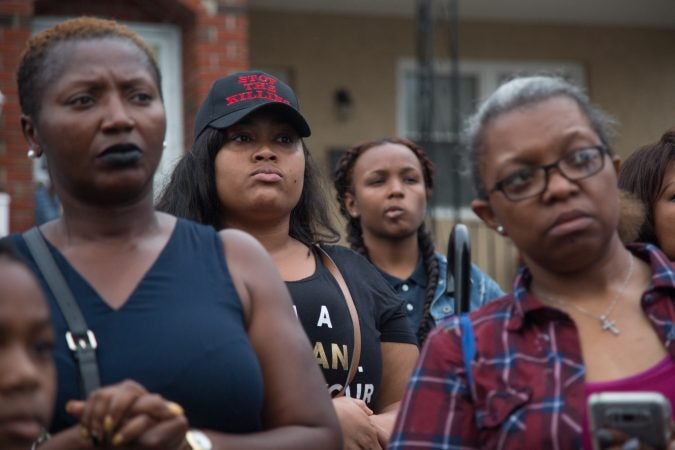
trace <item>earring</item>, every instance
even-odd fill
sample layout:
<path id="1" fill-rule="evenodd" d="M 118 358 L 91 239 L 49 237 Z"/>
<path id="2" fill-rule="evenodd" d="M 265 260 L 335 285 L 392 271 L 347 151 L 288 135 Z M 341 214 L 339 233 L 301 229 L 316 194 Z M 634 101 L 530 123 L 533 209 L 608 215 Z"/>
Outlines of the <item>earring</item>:
<path id="1" fill-rule="evenodd" d="M 163 149 L 164 151 L 167 147 L 167 142 L 165 139 L 163 142 Z"/>
<path id="2" fill-rule="evenodd" d="M 496 228 L 497 233 L 501 234 L 499 235 L 504 235 L 505 233 L 505 229 L 502 225 L 498 225 Z"/>
<path id="3" fill-rule="evenodd" d="M 29 148 L 27 152 L 27 157 L 31 159 L 35 159 L 38 157 L 37 153 L 33 148 Z"/>

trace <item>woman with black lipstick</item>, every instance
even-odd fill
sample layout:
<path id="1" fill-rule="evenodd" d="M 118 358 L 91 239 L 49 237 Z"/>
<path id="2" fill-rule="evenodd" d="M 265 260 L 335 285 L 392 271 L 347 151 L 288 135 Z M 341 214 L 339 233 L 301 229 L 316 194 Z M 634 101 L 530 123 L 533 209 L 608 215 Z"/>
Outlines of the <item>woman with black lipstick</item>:
<path id="1" fill-rule="evenodd" d="M 305 336 L 294 315 L 289 294 L 266 251 L 246 233 L 231 230 L 217 233 L 211 228 L 153 210 L 152 180 L 161 155 L 166 123 L 160 88 L 160 75 L 149 48 L 135 33 L 110 21 L 86 18 L 66 21 L 29 39 L 18 73 L 23 132 L 29 144 L 29 156 L 46 155 L 55 189 L 63 204 L 63 216 L 38 228 L 92 333 L 89 343 L 97 342 L 96 359 L 102 387 L 82 399 L 78 362 L 67 345 L 67 326 L 51 289 L 47 289 L 57 339 L 55 352 L 58 375 L 58 395 L 52 428 L 53 438 L 39 445 L 40 450 L 106 448 L 183 450 L 237 448 L 341 448 L 341 438 L 337 420 Z M 30 254 L 24 236 L 11 236 L 19 251 Z M 45 275 L 29 257 L 33 269 L 44 284 Z"/>

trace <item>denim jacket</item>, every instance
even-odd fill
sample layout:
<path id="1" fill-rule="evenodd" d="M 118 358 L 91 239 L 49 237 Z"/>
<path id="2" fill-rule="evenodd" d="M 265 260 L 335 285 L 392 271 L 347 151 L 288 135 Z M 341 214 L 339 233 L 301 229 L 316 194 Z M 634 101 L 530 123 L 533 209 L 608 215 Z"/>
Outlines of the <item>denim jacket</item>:
<path id="1" fill-rule="evenodd" d="M 431 315 L 436 324 L 455 313 L 455 301 L 454 296 L 446 295 L 445 291 L 447 280 L 447 258 L 438 252 L 434 252 L 438 261 L 439 273 L 439 280 L 431 306 Z M 473 310 L 491 300 L 501 297 L 504 293 L 499 285 L 491 278 L 480 270 L 473 262 L 471 266 L 470 291 L 470 309 Z"/>

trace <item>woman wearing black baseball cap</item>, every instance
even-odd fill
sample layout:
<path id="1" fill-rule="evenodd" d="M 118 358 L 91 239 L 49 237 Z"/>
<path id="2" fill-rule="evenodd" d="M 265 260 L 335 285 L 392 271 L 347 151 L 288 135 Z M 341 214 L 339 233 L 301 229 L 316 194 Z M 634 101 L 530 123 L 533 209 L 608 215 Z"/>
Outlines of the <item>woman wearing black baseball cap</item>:
<path id="1" fill-rule="evenodd" d="M 159 209 L 213 226 L 217 229 L 236 228 L 249 232 L 259 240 L 271 255 L 291 294 L 296 312 L 312 344 L 317 361 L 322 369 L 342 426 L 346 448 L 382 448 L 386 446 L 406 383 L 418 354 L 415 336 L 409 327 L 402 304 L 381 276 L 364 258 L 347 248 L 324 244 L 337 242 L 338 236 L 328 216 L 329 208 L 319 178 L 319 174 L 302 139 L 310 135 L 310 128 L 300 112 L 297 99 L 291 88 L 273 76 L 258 70 L 231 74 L 216 81 L 197 114 L 193 148 L 179 163 L 158 205 Z M 339 287 L 338 278 L 343 276 L 349 291 L 345 294 Z M 352 298 L 357 321 L 352 320 L 348 296 Z M 338 270 L 337 277 L 332 271 L 333 261 Z"/>

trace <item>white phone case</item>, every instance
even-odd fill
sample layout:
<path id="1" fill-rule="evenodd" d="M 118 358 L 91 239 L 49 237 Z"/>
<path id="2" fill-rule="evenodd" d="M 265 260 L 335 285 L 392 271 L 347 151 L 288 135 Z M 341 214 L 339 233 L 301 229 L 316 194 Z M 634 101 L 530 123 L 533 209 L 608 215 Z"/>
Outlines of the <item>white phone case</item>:
<path id="1" fill-rule="evenodd" d="M 594 450 L 602 450 L 594 436 L 594 431 L 600 428 L 609 428 L 622 431 L 628 435 L 639 439 L 641 443 L 649 445 L 655 449 L 666 449 L 670 438 L 671 406 L 667 398 L 658 392 L 605 392 L 592 394 L 589 398 L 588 403 L 590 429 Z"/>

